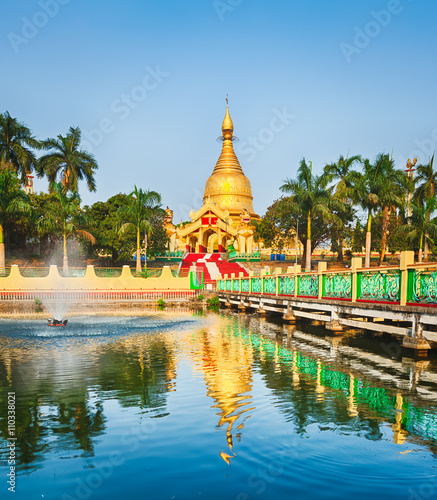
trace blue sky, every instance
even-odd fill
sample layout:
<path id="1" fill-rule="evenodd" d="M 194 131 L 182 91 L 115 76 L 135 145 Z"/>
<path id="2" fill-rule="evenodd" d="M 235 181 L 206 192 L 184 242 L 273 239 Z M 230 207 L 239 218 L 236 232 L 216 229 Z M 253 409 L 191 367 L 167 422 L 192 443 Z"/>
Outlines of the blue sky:
<path id="1" fill-rule="evenodd" d="M 89 204 L 121 192 L 130 192 L 134 185 L 162 193 L 164 204 L 175 210 L 175 222 L 188 218 L 189 209 L 201 207 L 204 187 L 220 153 L 219 137 L 227 93 L 236 135 L 241 139 L 236 148 L 241 164 L 252 185 L 255 210 L 261 215 L 280 194 L 279 187 L 286 177 L 293 177 L 302 157 L 312 161 L 315 173 L 347 152 L 373 158 L 380 152 L 392 153 L 401 169 L 409 157 L 419 156 L 419 162 L 426 161 L 437 145 L 437 102 L 435 88 L 437 61 L 435 26 L 437 3 L 432 0 L 329 0 L 153 0 L 24 0 L 9 2 L 0 19 L 0 43 L 2 70 L 0 81 L 0 109 L 25 122 L 39 139 L 65 134 L 71 125 L 81 127 L 84 147 L 95 155 L 99 165 L 96 193 L 89 193 L 84 184 L 79 187 L 83 202 Z M 47 180 L 36 181 L 37 190 L 47 190 Z"/>

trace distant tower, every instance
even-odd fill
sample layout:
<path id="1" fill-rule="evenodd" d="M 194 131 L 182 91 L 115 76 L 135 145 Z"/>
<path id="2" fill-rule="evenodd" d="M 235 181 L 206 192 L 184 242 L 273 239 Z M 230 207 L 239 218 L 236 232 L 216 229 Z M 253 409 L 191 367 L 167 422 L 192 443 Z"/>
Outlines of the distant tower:
<path id="1" fill-rule="evenodd" d="M 29 174 L 26 175 L 25 188 L 25 193 L 28 194 L 33 194 L 33 176 Z"/>
<path id="2" fill-rule="evenodd" d="M 414 179 L 414 166 L 415 166 L 417 162 L 417 158 L 414 158 L 413 162 L 411 162 L 408 158 L 405 171 L 407 176 L 412 180 Z M 411 220 L 410 218 L 412 214 L 411 207 L 412 193 L 410 192 L 407 196 L 407 205 L 406 216 L 408 219 L 408 224 L 411 225 Z"/>

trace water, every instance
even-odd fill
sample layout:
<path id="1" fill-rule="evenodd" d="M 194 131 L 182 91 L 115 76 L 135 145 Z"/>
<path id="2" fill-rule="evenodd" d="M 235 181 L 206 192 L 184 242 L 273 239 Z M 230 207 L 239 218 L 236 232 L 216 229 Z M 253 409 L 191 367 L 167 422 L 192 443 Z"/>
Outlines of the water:
<path id="1" fill-rule="evenodd" d="M 405 358 L 394 341 L 351 335 L 344 340 L 327 336 L 323 327 L 295 329 L 256 318 L 227 313 L 202 316 L 187 312 L 178 314 L 166 312 L 137 317 L 86 316 L 71 318 L 66 328 L 50 328 L 43 321 L 0 319 L 0 441 L 2 462 L 0 468 L 0 498 L 33 499 L 191 499 L 195 498 L 216 499 L 398 499 L 437 498 L 437 408 L 436 360 L 417 361 Z M 8 492 L 7 392 L 15 393 L 18 470 L 15 493 Z"/>

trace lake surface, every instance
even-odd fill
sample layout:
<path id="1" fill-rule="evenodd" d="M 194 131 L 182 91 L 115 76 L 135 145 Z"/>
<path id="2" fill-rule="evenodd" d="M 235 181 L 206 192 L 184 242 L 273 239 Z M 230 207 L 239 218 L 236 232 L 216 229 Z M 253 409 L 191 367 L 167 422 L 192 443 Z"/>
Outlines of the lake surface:
<path id="1" fill-rule="evenodd" d="M 43 320 L 0 319 L 0 499 L 132 499 L 171 500 L 203 498 L 208 500 L 289 499 L 437 499 L 437 359 L 419 361 L 408 358 L 391 338 L 371 338 L 350 333 L 343 338 L 329 337 L 323 327 L 278 325 L 261 318 L 227 313 L 165 312 L 140 316 L 80 316 L 71 318 L 66 328 L 49 328 Z M 14 493 L 8 490 L 10 442 L 7 417 L 8 394 L 14 397 L 17 472 Z"/>

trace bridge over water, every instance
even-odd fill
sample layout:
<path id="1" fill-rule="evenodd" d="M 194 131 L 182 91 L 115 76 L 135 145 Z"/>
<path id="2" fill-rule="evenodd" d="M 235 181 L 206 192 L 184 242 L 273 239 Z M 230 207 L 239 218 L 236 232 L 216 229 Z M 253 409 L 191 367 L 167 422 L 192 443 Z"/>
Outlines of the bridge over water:
<path id="1" fill-rule="evenodd" d="M 266 268 L 258 274 L 251 272 L 248 277 L 231 275 L 219 276 L 217 280 L 217 293 L 222 304 L 229 307 L 236 306 L 240 311 L 255 310 L 260 313 L 279 313 L 288 323 L 294 323 L 297 319 L 302 318 L 323 322 L 326 328 L 340 334 L 346 327 L 387 333 L 401 337 L 403 347 L 414 349 L 418 354 L 426 355 L 427 350 L 437 348 L 437 263 L 414 264 L 414 252 L 402 252 L 400 259 L 400 265 L 395 267 L 362 268 L 362 258 L 352 258 L 351 269 L 328 271 L 326 262 L 319 262 L 317 272 L 302 272 L 300 265 L 290 266 L 284 274 L 280 268 L 273 270 Z"/>

